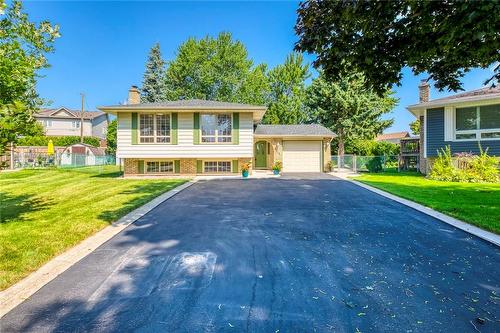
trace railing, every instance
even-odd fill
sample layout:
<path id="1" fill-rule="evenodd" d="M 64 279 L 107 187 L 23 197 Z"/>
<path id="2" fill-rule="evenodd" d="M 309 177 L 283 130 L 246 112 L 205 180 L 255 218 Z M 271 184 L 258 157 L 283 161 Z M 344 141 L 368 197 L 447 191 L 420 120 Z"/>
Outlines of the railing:
<path id="1" fill-rule="evenodd" d="M 400 144 L 400 153 L 403 155 L 408 155 L 419 154 L 420 148 L 420 139 L 418 138 L 404 138 L 406 139 L 401 139 Z"/>

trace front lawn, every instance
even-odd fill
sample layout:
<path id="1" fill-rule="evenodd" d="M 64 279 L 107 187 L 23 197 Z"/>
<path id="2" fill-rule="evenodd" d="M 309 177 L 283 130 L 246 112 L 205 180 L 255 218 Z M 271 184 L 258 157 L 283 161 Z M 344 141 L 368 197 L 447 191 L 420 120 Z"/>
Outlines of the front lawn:
<path id="1" fill-rule="evenodd" d="M 354 179 L 359 181 L 399 196 L 416 202 L 466 222 L 470 223 L 487 230 L 500 234 L 500 184 L 440 182 L 427 179 L 421 175 L 414 173 L 406 172 L 402 173 L 392 172 L 386 172 L 377 174 L 365 174 Z"/>
<path id="2" fill-rule="evenodd" d="M 157 196 L 187 181 L 180 179 L 153 180 L 149 179 L 118 179 L 119 173 L 115 165 L 105 167 L 91 167 L 67 170 L 63 169 L 43 170 L 25 170 L 0 174 L 0 290 L 5 289 L 41 266 L 50 259 L 69 248 Z"/>

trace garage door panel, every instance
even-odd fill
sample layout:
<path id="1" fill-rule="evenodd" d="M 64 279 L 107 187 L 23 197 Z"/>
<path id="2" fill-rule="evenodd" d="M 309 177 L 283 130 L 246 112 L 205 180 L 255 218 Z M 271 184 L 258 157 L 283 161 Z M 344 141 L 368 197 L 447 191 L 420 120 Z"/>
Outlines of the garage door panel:
<path id="1" fill-rule="evenodd" d="M 283 141 L 283 172 L 317 172 L 321 171 L 321 152 L 322 146 L 321 141 Z"/>

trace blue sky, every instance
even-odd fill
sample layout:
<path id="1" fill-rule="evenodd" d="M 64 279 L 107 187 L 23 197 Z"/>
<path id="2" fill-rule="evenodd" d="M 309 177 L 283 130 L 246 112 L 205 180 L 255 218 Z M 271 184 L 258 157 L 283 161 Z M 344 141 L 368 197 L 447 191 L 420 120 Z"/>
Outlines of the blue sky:
<path id="1" fill-rule="evenodd" d="M 56 51 L 48 56 L 51 68 L 43 71 L 44 77 L 39 80 L 38 91 L 43 98 L 51 101 L 51 107 L 66 106 L 72 108 L 80 108 L 80 91 L 86 94 L 86 108 L 92 110 L 101 105 L 116 104 L 125 100 L 128 88 L 133 84 L 140 85 L 148 51 L 155 42 L 160 42 L 164 59 L 172 59 L 178 46 L 189 37 L 203 37 L 207 35 L 216 35 L 222 31 L 228 31 L 245 44 L 251 57 L 255 63 L 265 62 L 271 67 L 283 62 L 287 54 L 291 52 L 297 39 L 293 29 L 296 17 L 297 2 L 101 2 L 87 2 L 65 1 L 59 2 L 31 1 L 24 5 L 32 20 L 47 20 L 60 25 L 61 36 L 56 43 Z M 408 130 L 408 125 L 414 117 L 404 108 L 418 101 L 418 81 L 426 76 L 415 77 L 409 69 L 405 69 L 402 86 L 394 88 L 400 103 L 390 116 L 395 118 L 394 125 L 385 132 Z M 467 74 L 463 81 L 466 90 L 482 87 L 482 82 L 493 72 L 479 69 Z M 450 93 L 431 90 L 431 98 L 444 96 Z M 306 58 L 310 63 L 315 57 L 307 54 Z"/>

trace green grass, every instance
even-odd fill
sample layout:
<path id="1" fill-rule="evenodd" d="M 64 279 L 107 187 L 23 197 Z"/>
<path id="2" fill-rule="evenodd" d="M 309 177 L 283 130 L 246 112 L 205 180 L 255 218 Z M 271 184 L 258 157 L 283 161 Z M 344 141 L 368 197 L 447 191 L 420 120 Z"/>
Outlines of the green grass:
<path id="1" fill-rule="evenodd" d="M 416 173 L 404 172 L 400 173 L 394 172 L 386 172 L 377 174 L 366 174 L 355 178 L 356 180 L 399 196 L 416 202 L 448 215 L 490 231 L 500 234 L 500 184 L 484 183 L 461 183 L 436 181 L 430 180 Z"/>
<path id="2" fill-rule="evenodd" d="M 54 257 L 138 207 L 146 203 L 155 197 L 185 182 L 181 179 L 118 179 L 119 173 L 117 168 L 112 166 L 64 170 L 60 169 L 44 170 L 25 170 L 0 174 L 0 291 L 21 279 Z"/>

